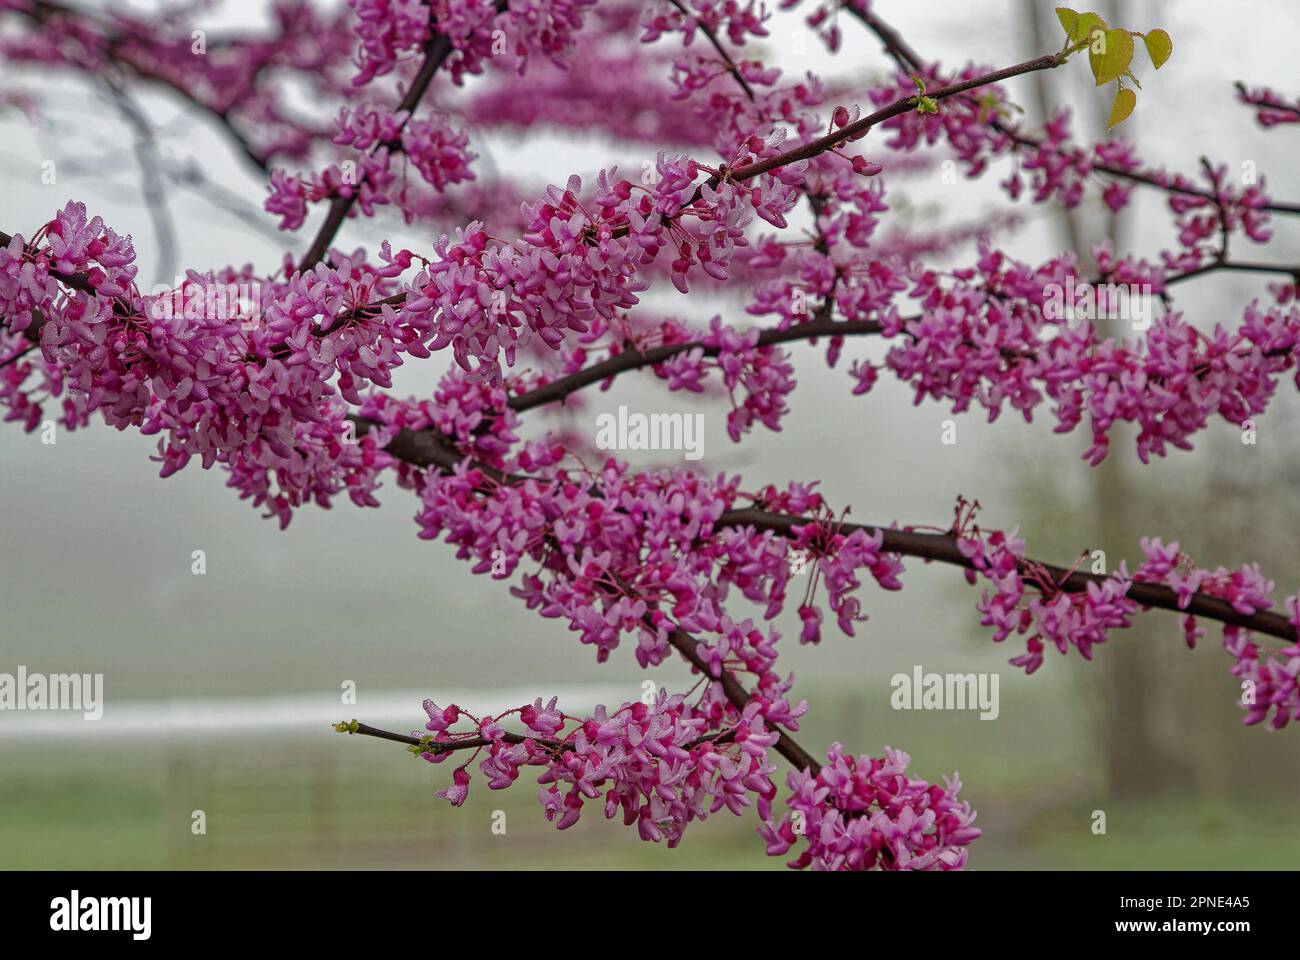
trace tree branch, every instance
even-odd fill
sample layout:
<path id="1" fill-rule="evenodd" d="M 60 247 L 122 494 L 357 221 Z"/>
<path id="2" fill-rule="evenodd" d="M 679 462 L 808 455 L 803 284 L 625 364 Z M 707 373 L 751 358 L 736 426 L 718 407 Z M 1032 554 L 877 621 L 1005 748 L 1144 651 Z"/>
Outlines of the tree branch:
<path id="1" fill-rule="evenodd" d="M 153 224 L 155 239 L 159 250 L 155 278 L 157 282 L 164 283 L 175 274 L 177 250 L 174 225 L 163 184 L 155 136 L 149 120 L 116 78 L 110 76 L 105 79 L 105 85 L 120 114 L 134 133 L 133 142 L 140 173 L 140 189 Z"/>
<path id="2" fill-rule="evenodd" d="M 1157 584 L 1133 582 L 1126 596 L 1144 606 L 1191 614 L 1295 642 L 1298 636 L 1287 618 L 1275 613 L 1263 612 L 1250 615 L 1242 614 L 1224 600 L 1199 593 L 1193 594 L 1189 606 L 1181 607 L 1175 590 Z M 928 533 L 863 524 L 845 523 L 836 527 L 843 531 L 861 530 L 869 535 L 880 534 L 884 551 L 972 569 L 972 563 L 957 547 L 957 537 L 951 533 Z M 739 509 L 725 512 L 716 523 L 720 526 L 751 526 L 758 530 L 769 530 L 782 536 L 794 537 L 794 527 L 816 522 L 813 518 L 785 516 L 756 509 Z M 1102 583 L 1107 577 L 1029 560 L 1021 564 L 1022 569 L 1033 567 L 1046 571 L 1063 590 L 1073 593 L 1084 592 L 1091 583 Z"/>
<path id="3" fill-rule="evenodd" d="M 123 38 L 106 33 L 102 34 L 105 42 L 105 54 L 109 61 L 128 70 L 142 79 L 156 82 L 170 89 L 217 121 L 245 157 L 263 173 L 270 172 L 267 160 L 254 150 L 248 138 L 231 120 L 228 113 L 215 109 L 164 73 L 152 70 L 121 53 L 119 48 Z M 84 21 L 89 19 L 85 13 L 51 0 L 35 0 L 30 9 L 17 8 L 13 11 L 28 18 L 45 27 L 52 16 Z M 107 30 L 107 25 L 95 23 L 100 30 Z"/>
<path id="4" fill-rule="evenodd" d="M 407 116 L 398 127 L 394 139 L 374 146 L 372 150 L 385 147 L 395 152 L 401 151 L 400 136 L 438 70 L 454 51 L 451 40 L 435 29 L 426 43 L 420 69 L 395 112 L 407 111 Z M 359 196 L 360 183 L 348 196 L 336 196 L 331 202 L 325 218 L 298 267 L 299 271 L 306 271 L 322 260 Z M 499 14 L 509 9 L 508 0 L 497 0 L 496 9 Z"/>
<path id="5" fill-rule="evenodd" d="M 1299 638 L 1286 617 L 1270 612 L 1242 614 L 1225 601 L 1199 592 L 1193 595 L 1188 606 L 1179 606 L 1177 592 L 1162 585 L 1134 582 L 1126 595 L 1143 606 L 1190 614 L 1294 642 Z M 956 537 L 951 533 L 928 533 L 874 525 L 844 523 L 838 528 L 850 531 L 859 529 L 870 535 L 881 534 L 885 552 L 972 569 L 971 561 L 958 550 Z M 448 473 L 467 457 L 449 446 L 431 430 L 412 431 L 403 429 L 386 449 L 395 458 L 418 467 L 434 467 Z M 783 515 L 756 508 L 727 510 L 715 524 L 716 528 L 749 526 L 787 537 L 794 537 L 794 527 L 816 522 L 813 518 Z M 1105 575 L 1084 573 L 1026 558 L 1022 565 L 1047 571 L 1064 591 L 1074 593 L 1086 591 L 1090 583 L 1105 581 Z M 516 483 L 537 478 L 508 475 L 471 460 L 470 465 L 492 477 L 495 482 Z M 356 418 L 359 436 L 378 425 L 364 418 Z"/>
<path id="6" fill-rule="evenodd" d="M 705 356 L 713 357 L 719 354 L 719 348 L 704 346 L 699 340 L 675 344 L 663 345 L 645 350 L 630 349 L 509 399 L 509 407 L 519 412 L 565 399 L 577 390 L 629 371 L 656 365 L 676 355 L 701 348 Z M 765 330 L 759 336 L 757 346 L 764 346 L 825 336 L 855 336 L 881 333 L 881 325 L 875 321 L 846 321 L 814 320 L 782 330 Z"/>
<path id="7" fill-rule="evenodd" d="M 926 63 L 914 49 L 907 45 L 897 30 L 882 20 L 872 12 L 860 9 L 853 3 L 846 3 L 844 9 L 880 39 L 886 50 L 905 73 L 924 71 Z M 1214 201 L 1216 197 L 1210 192 L 1188 187 L 1162 183 L 1154 176 L 1102 163 L 1091 163 L 1092 170 L 1168 192 Z M 1046 145 L 1037 139 L 1014 130 L 995 117 L 991 124 L 994 129 L 1010 138 L 1017 148 L 1041 149 Z M 1260 208 L 1270 212 L 1295 215 L 1300 214 L 1300 204 L 1270 203 Z"/>
<path id="8" fill-rule="evenodd" d="M 696 340 L 639 350 L 633 347 L 567 375 L 510 398 L 507 405 L 517 413 L 555 402 L 562 402 L 579 390 L 627 372 L 657 365 L 679 354 L 701 349 L 704 356 L 715 357 L 721 352 Z M 857 336 L 880 334 L 883 327 L 876 321 L 839 321 L 823 318 L 783 329 L 766 329 L 759 335 L 757 346 L 816 339 L 822 336 Z M 1220 271 L 1232 271 L 1284 275 L 1300 284 L 1300 265 L 1274 264 L 1231 261 L 1215 261 L 1167 278 L 1164 284 L 1168 286 Z M 1104 283 L 1103 279 L 1089 282 Z"/>
<path id="9" fill-rule="evenodd" d="M 421 748 L 421 752 L 436 754 L 448 754 L 459 750 L 480 748 L 491 745 L 494 741 L 478 736 L 468 735 L 461 739 L 438 742 L 412 735 L 402 734 L 373 727 L 352 719 L 352 721 L 334 724 L 335 732 L 367 736 Z M 569 740 L 557 740 L 535 736 L 504 732 L 500 740 L 513 745 L 530 741 L 556 753 L 573 750 L 574 744 Z M 727 728 L 701 735 L 683 746 L 688 750 L 706 743 L 728 743 L 734 738 L 734 728 Z"/>
<path id="10" fill-rule="evenodd" d="M 754 92 L 743 76 L 734 60 L 721 43 L 712 28 L 693 14 L 678 0 L 670 0 L 671 4 L 686 18 L 695 20 L 696 29 L 701 31 L 719 55 L 727 69 L 733 76 L 745 94 L 751 101 L 755 100 Z"/>
<path id="11" fill-rule="evenodd" d="M 770 158 L 729 171 L 729 179 L 742 182 L 791 164 L 812 158 L 828 150 L 859 137 L 876 125 L 917 108 L 918 97 L 908 97 L 900 100 L 840 129 Z M 1046 55 L 971 79 L 950 84 L 935 91 L 926 91 L 924 96 L 935 101 L 949 98 L 982 87 L 1035 71 L 1057 68 L 1067 61 L 1065 55 L 1059 53 Z M 714 176 L 709 183 L 715 187 L 720 179 Z"/>
<path id="12" fill-rule="evenodd" d="M 670 644 L 704 676 L 720 683 L 729 703 L 742 712 L 751 699 L 751 695 L 732 671 L 722 668 L 719 677 L 713 677 L 707 664 L 699 653 L 700 642 L 675 623 L 668 639 Z M 807 770 L 815 776 L 822 767 L 808 752 L 783 730 L 773 726 L 772 730 L 778 734 L 776 749 L 788 761 L 798 769 Z M 647 623 L 653 628 L 653 624 L 647 613 Z"/>

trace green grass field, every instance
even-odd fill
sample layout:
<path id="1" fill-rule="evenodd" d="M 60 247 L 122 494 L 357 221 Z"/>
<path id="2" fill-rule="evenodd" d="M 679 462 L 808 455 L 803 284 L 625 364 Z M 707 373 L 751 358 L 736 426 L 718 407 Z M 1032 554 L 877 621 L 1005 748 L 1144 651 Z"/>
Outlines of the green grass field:
<path id="1" fill-rule="evenodd" d="M 0 866 L 8 868 L 445 868 L 782 869 L 783 859 L 765 857 L 751 816 L 720 815 L 692 826 L 678 850 L 639 841 L 634 830 L 605 820 L 595 803 L 577 826 L 562 834 L 545 822 L 530 780 L 495 793 L 476 780 L 465 808 L 455 810 L 433 795 L 449 778 L 450 767 L 434 767 L 391 744 L 324 731 L 318 736 L 251 741 L 106 741 L 104 745 L 0 745 Z M 1300 862 L 1300 831 L 1276 829 L 1289 821 L 1285 796 L 1234 799 L 1198 793 L 1133 801 L 1104 800 L 1095 763 L 1067 718 L 1070 704 L 1044 690 L 1031 708 L 1039 723 L 977 723 L 949 714 L 910 715 L 905 725 L 916 774 L 933 780 L 957 766 L 986 833 L 972 848 L 971 867 L 979 869 L 1032 868 L 1285 868 Z M 861 698 L 834 702 L 825 726 L 862 728 L 898 732 L 898 715 L 867 711 Z M 1092 834 L 1092 811 L 1106 812 L 1107 833 Z M 190 827 L 195 809 L 206 815 L 206 835 L 195 835 Z M 492 832 L 495 810 L 505 812 L 505 835 Z M 810 724 L 808 742 L 824 742 L 822 730 Z"/>

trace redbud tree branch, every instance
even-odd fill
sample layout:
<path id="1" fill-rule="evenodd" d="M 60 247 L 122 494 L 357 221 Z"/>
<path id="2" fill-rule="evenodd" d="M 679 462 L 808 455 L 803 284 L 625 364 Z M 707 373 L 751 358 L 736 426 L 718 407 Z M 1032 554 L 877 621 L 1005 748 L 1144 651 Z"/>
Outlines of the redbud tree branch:
<path id="1" fill-rule="evenodd" d="M 227 113 L 217 110 L 163 72 L 150 69 L 146 64 L 138 63 L 120 50 L 124 38 L 109 34 L 107 26 L 92 20 L 85 13 L 50 0 L 36 0 L 30 8 L 17 8 L 14 12 L 27 17 L 39 25 L 46 26 L 51 18 L 77 19 L 83 22 L 89 20 L 100 30 L 105 41 L 105 55 L 110 62 L 124 68 L 143 80 L 156 82 L 174 91 L 188 102 L 215 119 L 248 160 L 264 173 L 269 171 L 267 160 L 254 149 L 248 138 L 232 121 Z"/>
<path id="2" fill-rule="evenodd" d="M 677 355 L 699 349 L 705 356 L 714 357 L 720 353 L 719 348 L 708 346 L 699 340 L 665 344 L 642 350 L 629 345 L 621 352 L 569 374 L 512 397 L 507 403 L 512 409 L 521 412 L 555 402 L 563 402 L 572 394 L 590 385 L 613 379 L 620 374 L 657 365 Z M 836 321 L 827 316 L 784 329 L 766 329 L 760 333 L 756 345 L 760 347 L 789 342 L 818 339 L 823 336 L 859 336 L 882 333 L 880 322 L 870 320 Z M 1233 261 L 1215 261 L 1167 278 L 1164 283 L 1168 286 L 1220 271 L 1235 271 L 1289 276 L 1300 284 L 1300 265 L 1271 264 Z"/>
<path id="3" fill-rule="evenodd" d="M 669 643 L 702 674 L 719 682 L 730 703 L 738 710 L 743 710 L 752 697 L 732 671 L 722 668 L 718 677 L 713 677 L 708 665 L 699 653 L 700 642 L 677 625 L 668 636 Z M 788 761 L 797 768 L 810 771 L 815 776 L 822 767 L 809 753 L 784 731 L 774 726 L 778 739 L 775 748 Z M 647 623 L 653 630 L 653 623 L 647 619 Z"/>
<path id="4" fill-rule="evenodd" d="M 639 350 L 631 347 L 604 360 L 511 398 L 508 405 L 518 413 L 551 403 L 564 401 L 571 394 L 587 386 L 615 377 L 621 373 L 656 365 L 682 353 L 700 349 L 705 356 L 713 357 L 719 354 L 719 348 L 706 346 L 697 340 Z M 782 330 L 774 329 L 765 330 L 758 336 L 757 347 L 828 336 L 858 336 L 881 333 L 881 325 L 875 321 L 835 321 L 827 319 L 811 321 Z"/>
<path id="5" fill-rule="evenodd" d="M 812 158 L 862 136 L 875 125 L 920 106 L 920 98 L 910 96 L 825 136 L 740 168 L 721 171 L 707 182 L 715 186 L 727 178 L 740 183 L 787 165 Z M 1196 594 L 1186 607 L 1180 607 L 1174 590 L 1154 584 L 1132 584 L 1128 596 L 1144 606 L 1180 610 L 1291 640 L 1295 632 L 1284 618 L 1270 613 L 1242 614 L 1220 599 Z M 885 551 L 970 568 L 971 562 L 959 551 L 955 533 L 937 534 L 854 525 L 850 528 L 881 535 Z M 521 410 L 562 399 L 575 389 L 633 367 L 660 361 L 646 359 L 650 354 L 628 352 L 599 364 L 542 388 L 543 394 L 516 398 L 515 408 Z M 396 458 L 411 464 L 449 470 L 465 458 L 434 432 L 402 430 L 386 449 Z M 927 98 L 937 101 L 1016 76 L 1062 65 L 1067 55 L 1060 53 L 1038 58 L 982 76 L 924 93 Z M 807 518 L 789 517 L 755 508 L 728 511 L 717 526 L 749 526 L 790 538 L 796 526 L 816 522 Z M 447 40 L 436 34 L 429 43 L 419 72 L 400 108 L 411 112 L 452 50 Z M 335 200 L 304 261 L 304 268 L 319 262 L 355 201 L 355 196 Z M 849 322 L 835 323 L 826 318 L 785 331 L 770 331 L 760 336 L 770 343 L 848 332 Z M 707 677 L 713 674 L 698 651 L 699 642 L 675 624 L 670 634 L 670 645 Z M 1076 592 L 1105 577 L 1042 565 L 1064 590 Z M 715 678 L 733 705 L 742 710 L 751 697 L 734 673 L 723 668 Z M 795 766 L 816 769 L 814 758 L 784 734 L 777 748 Z M 364 726 L 365 734 L 415 745 L 425 742 Z M 77 289 L 93 292 L 84 277 L 56 275 L 57 279 Z M 855 333 L 878 332 L 878 323 L 857 323 Z M 375 424 L 358 418 L 361 433 Z M 660 359 L 686 348 L 674 344 Z M 702 184 L 687 207 L 703 196 Z M 471 737 L 456 743 L 482 746 Z M 647 628 L 657 629 L 657 623 L 647 614 Z"/>
<path id="6" fill-rule="evenodd" d="M 454 51 L 451 40 L 445 35 L 433 29 L 431 24 L 431 35 L 424 48 L 421 66 L 396 111 L 408 114 L 398 126 L 393 140 L 375 145 L 375 149 L 385 147 L 396 152 L 401 151 L 400 135 L 431 83 L 437 71 Z M 356 184 L 351 193 L 334 197 L 330 204 L 326 216 L 298 267 L 300 271 L 308 270 L 322 260 L 359 196 L 360 184 Z M 496 7 L 498 13 L 508 10 L 508 0 L 498 0 Z"/>
<path id="7" fill-rule="evenodd" d="M 1190 614 L 1294 642 L 1297 638 L 1295 630 L 1284 616 L 1270 612 L 1243 614 L 1221 599 L 1200 592 L 1194 593 L 1188 606 L 1181 606 L 1176 592 L 1167 586 L 1134 582 L 1126 595 L 1143 606 Z M 958 549 L 958 537 L 953 533 L 930 533 L 874 525 L 845 523 L 839 528 L 846 531 L 860 529 L 870 535 L 881 534 L 885 552 L 948 564 L 970 569 L 973 564 Z M 416 467 L 436 467 L 448 473 L 466 458 L 433 431 L 402 429 L 386 448 L 392 456 Z M 718 519 L 716 527 L 753 527 L 785 537 L 795 537 L 794 527 L 817 522 L 812 518 L 788 516 L 755 508 L 729 510 Z M 1031 567 L 1045 570 L 1064 592 L 1076 593 L 1086 591 L 1090 583 L 1103 584 L 1108 575 L 1082 572 L 1027 559 L 1022 564 L 1023 570 Z M 503 475 L 489 467 L 470 461 L 470 466 L 481 470 L 497 482 L 516 483 L 530 478 Z M 359 435 L 379 425 L 364 418 L 356 418 Z"/>
<path id="8" fill-rule="evenodd" d="M 1200 593 L 1193 594 L 1188 606 L 1179 606 L 1177 594 L 1171 588 L 1151 583 L 1132 582 L 1125 596 L 1144 606 L 1190 614 L 1292 641 L 1297 640 L 1296 631 L 1285 616 L 1269 612 L 1242 614 L 1226 601 Z M 954 533 L 931 533 L 862 524 L 844 523 L 836 528 L 845 532 L 861 530 L 869 535 L 880 534 L 884 551 L 972 569 L 974 564 L 957 548 L 958 538 Z M 793 528 L 815 522 L 812 518 L 786 516 L 757 509 L 738 509 L 724 513 L 717 522 L 718 526 L 749 526 L 787 537 L 796 536 Z M 1073 593 L 1086 591 L 1090 583 L 1102 584 L 1108 575 L 1094 574 L 1027 560 L 1020 564 L 1022 572 L 1032 568 L 1045 571 L 1062 590 Z"/>
<path id="9" fill-rule="evenodd" d="M 1144 606 L 1188 613 L 1288 640 L 1297 639 L 1287 618 L 1267 612 L 1244 615 L 1223 600 L 1198 593 L 1182 608 L 1173 589 L 1155 584 L 1133 583 L 1127 595 Z M 642 353 L 629 351 L 510 400 L 512 408 L 521 411 L 562 400 L 576 390 L 626 371 L 658 363 L 684 350 L 694 349 L 698 342 L 659 347 Z M 926 533 L 859 524 L 845 524 L 846 529 L 861 529 L 870 534 L 881 533 L 885 551 L 970 568 L 972 563 L 957 549 L 955 535 Z M 436 466 L 450 472 L 464 457 L 432 430 L 414 431 L 403 428 L 386 449 L 396 459 L 418 467 Z M 760 335 L 759 345 L 838 335 L 859 335 L 879 332 L 879 324 L 873 321 L 851 322 L 823 320 L 782 330 L 769 330 Z M 814 521 L 754 509 L 732 510 L 719 519 L 719 526 L 753 526 L 788 537 L 793 535 L 793 527 Z M 1066 592 L 1083 592 L 1091 582 L 1103 582 L 1106 576 L 1086 573 L 1029 560 L 1024 565 L 1044 568 Z M 51 272 L 58 280 L 69 287 L 89 293 L 94 292 L 84 275 Z M 673 644 L 697 666 L 701 665 L 691 655 L 696 641 L 678 630 L 686 638 Z M 474 465 L 499 482 L 517 482 L 527 478 L 506 476 L 483 464 Z M 356 418 L 359 435 L 377 424 L 363 418 Z M 39 339 L 40 321 L 28 328 L 27 335 L 33 342 Z M 747 701 L 748 695 L 743 692 L 736 696 L 728 690 L 729 699 Z M 0 245 L 7 245 L 12 237 L 0 230 Z M 1205 271 L 1224 268 L 1227 264 L 1211 264 Z"/>
<path id="10" fill-rule="evenodd" d="M 354 720 L 334 725 L 337 732 L 373 737 L 418 748 L 420 753 L 447 754 L 461 750 L 490 747 L 493 741 L 481 737 L 471 736 L 445 741 L 434 741 L 427 737 L 403 734 L 384 730 Z M 503 742 L 514 745 L 530 741 L 556 753 L 571 749 L 574 745 L 570 740 L 558 740 L 531 735 L 522 735 L 506 731 L 500 738 Z M 684 746 L 689 749 L 707 742 L 724 743 L 731 741 L 734 736 L 734 729 L 728 728 L 699 736 Z"/>
<path id="11" fill-rule="evenodd" d="M 701 348 L 706 356 L 716 356 L 719 351 L 696 342 L 685 342 L 643 350 L 628 350 L 512 398 L 509 402 L 511 408 L 520 412 L 564 399 L 579 389 L 614 377 L 621 373 L 655 365 L 681 353 Z M 858 335 L 880 333 L 880 325 L 872 321 L 833 322 L 828 314 L 816 321 L 782 331 L 763 331 L 757 345 L 815 338 L 824 335 Z M 868 10 L 861 10 L 851 5 L 849 10 L 881 39 L 890 54 L 904 70 L 920 70 L 924 66 L 919 56 L 892 27 Z M 1167 278 L 1165 284 L 1170 285 L 1220 270 L 1290 275 L 1300 284 L 1300 266 L 1219 260 Z M 696 26 L 706 37 L 752 102 L 754 95 L 733 59 L 708 25 L 698 21 Z M 879 115 L 896 110 L 898 103 L 822 140 L 833 144 L 861 125 L 864 130 L 888 117 Z M 731 173 L 732 180 L 743 180 L 755 175 L 751 166 Z M 964 90 L 945 88 L 930 95 L 934 100 L 953 95 Z M 1027 67 L 1023 64 L 1004 71 L 1009 76 L 1043 67 Z M 995 81 L 986 77 L 968 82 L 976 86 Z M 677 0 L 670 1 L 685 16 L 691 15 Z M 1045 56 L 1029 64 L 1050 60 Z M 1002 132 L 1015 136 L 1012 132 L 999 127 Z M 1052 61 L 1047 67 L 1060 65 Z"/>
<path id="12" fill-rule="evenodd" d="M 811 159 L 827 151 L 859 138 L 876 125 L 918 108 L 918 96 L 901 99 L 840 129 L 776 155 L 726 172 L 726 178 L 736 182 L 743 182 L 797 162 Z M 1054 69 L 1064 64 L 1068 57 L 1062 53 L 1041 56 L 1028 61 L 974 78 L 954 83 L 932 91 L 926 90 L 923 96 L 936 101 L 956 96 L 974 89 L 1040 70 Z M 723 178 L 714 176 L 707 183 L 716 187 Z M 702 186 L 696 192 L 694 200 L 702 196 Z"/>
<path id="13" fill-rule="evenodd" d="M 701 32 L 715 49 L 728 71 L 735 79 L 745 94 L 752 102 L 755 98 L 753 90 L 745 79 L 736 63 L 719 40 L 715 32 L 709 25 L 694 17 L 679 0 L 669 0 L 672 6 L 676 8 L 683 16 L 689 19 L 695 19 L 695 28 Z"/>
<path id="14" fill-rule="evenodd" d="M 844 5 L 849 15 L 858 20 L 880 40 L 887 52 L 904 71 L 911 73 L 925 70 L 926 63 L 917 51 L 908 45 L 899 32 L 871 11 L 860 9 L 856 3 L 851 2 Z M 1215 195 L 1211 192 L 1189 187 L 1165 183 L 1153 176 L 1104 163 L 1091 163 L 1092 169 L 1110 176 L 1168 192 L 1215 201 Z M 1040 140 L 1008 127 L 996 117 L 991 121 L 994 129 L 1010 138 L 1017 148 L 1040 149 L 1046 146 Z M 1260 208 L 1274 213 L 1300 215 L 1300 204 L 1282 203 L 1270 203 Z"/>

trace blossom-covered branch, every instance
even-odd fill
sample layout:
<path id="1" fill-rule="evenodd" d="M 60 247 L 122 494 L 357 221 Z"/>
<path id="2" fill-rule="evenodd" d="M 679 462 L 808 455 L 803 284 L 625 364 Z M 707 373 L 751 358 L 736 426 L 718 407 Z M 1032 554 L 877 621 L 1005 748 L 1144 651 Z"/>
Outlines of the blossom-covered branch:
<path id="1" fill-rule="evenodd" d="M 779 430 L 797 384 L 788 344 L 817 343 L 832 369 L 868 334 L 885 341 L 884 358 L 847 361 L 846 392 L 866 399 L 883 371 L 954 413 L 1050 410 L 1058 432 L 1089 429 L 1088 463 L 1106 458 L 1116 424 L 1135 424 L 1137 457 L 1167 456 L 1219 421 L 1246 430 L 1288 379 L 1300 386 L 1300 284 L 1294 267 L 1240 251 L 1272 242 L 1270 216 L 1295 211 L 1207 160 L 1193 179 L 1149 167 L 1121 140 L 1078 146 L 1062 112 L 1038 132 L 1013 124 L 1002 81 L 1063 65 L 1088 46 L 1083 28 L 1064 14 L 1062 50 L 1000 69 L 927 63 L 862 2 L 847 8 L 882 39 L 900 71 L 863 92 L 829 88 L 813 75 L 791 81 L 747 52 L 771 16 L 757 4 L 675 0 L 640 5 L 588 0 L 351 0 L 338 28 L 289 2 L 277 3 L 278 21 L 327 30 L 317 59 L 282 35 L 217 41 L 241 92 L 227 100 L 233 117 L 286 121 L 262 88 L 265 68 L 325 72 L 320 89 L 339 110 L 331 132 L 310 120 L 253 152 L 327 166 L 302 174 L 273 169 L 264 207 L 292 232 L 315 203 L 328 208 L 305 257 L 265 276 L 250 266 L 190 271 L 175 288 L 140 290 L 134 243 L 75 201 L 0 243 L 0 409 L 30 431 L 52 422 L 79 429 L 93 417 L 155 437 L 161 474 L 220 465 L 236 493 L 285 526 L 305 504 L 377 506 L 385 484 L 416 499 L 419 536 L 444 543 L 541 617 L 560 621 L 603 662 L 625 647 L 645 670 L 685 658 L 694 685 L 574 716 L 542 698 L 492 717 L 426 701 L 424 731 L 392 734 L 349 720 L 339 730 L 403 743 L 432 764 L 459 758 L 441 798 L 464 804 L 475 764 L 491 789 L 507 788 L 532 767 L 545 816 L 564 829 L 593 801 L 650 840 L 677 844 L 687 826 L 716 812 L 756 809 L 767 852 L 820 868 L 955 869 L 979 833 L 955 777 L 941 785 L 914 778 L 904 752 L 809 751 L 795 739 L 809 704 L 795 697 L 777 618 L 797 617 L 797 643 L 819 644 L 827 620 L 848 636 L 862 628 L 872 589 L 902 590 L 907 558 L 957 566 L 981 592 L 975 609 L 995 640 L 1024 642 L 1011 661 L 1033 673 L 1050 647 L 1087 657 L 1148 607 L 1177 612 L 1189 646 L 1219 621 L 1248 722 L 1284 727 L 1300 707 L 1300 600 L 1277 612 L 1259 567 L 1201 567 L 1176 544 L 1143 537 L 1137 566 L 1066 568 L 1031 560 L 1016 532 L 984 529 L 964 499 L 947 527 L 854 524 L 807 479 L 752 490 L 738 477 L 678 467 L 639 470 L 563 428 L 522 435 L 522 417 L 631 370 L 650 369 L 672 391 L 727 400 L 726 431 L 737 444 L 759 428 Z M 1168 203 L 1170 238 L 1153 257 L 1096 248 L 1085 265 L 1069 254 L 1023 263 L 997 248 L 991 236 L 948 229 L 934 246 L 886 234 L 892 175 L 929 169 L 937 145 L 972 178 L 1004 162 L 1009 197 L 1075 206 L 1095 187 L 1110 210 L 1123 209 L 1134 183 L 1159 187 Z M 510 176 L 480 186 L 466 118 L 510 130 L 539 115 L 579 128 L 569 105 L 596 71 L 615 69 L 628 102 L 586 114 L 588 126 L 637 146 L 653 136 L 680 136 L 631 177 L 612 168 L 542 189 Z M 94 71 L 160 58 L 175 86 L 223 117 L 208 83 L 227 75 L 179 56 L 190 9 L 129 41 L 120 22 L 82 24 L 67 10 L 32 17 L 32 0 L 0 0 L 35 23 L 35 31 L 0 49 L 11 60 L 81 69 L 57 32 L 85 33 Z M 1260 295 L 1206 333 L 1179 307 L 1174 286 L 1232 269 L 1259 279 Z M 334 246 L 344 221 L 391 205 L 411 224 L 452 223 L 437 239 L 348 252 Z M 441 353 L 453 360 L 432 391 L 406 400 L 390 394 L 397 367 Z M 731 295 L 751 325 L 689 315 L 697 289 Z M 1116 105 L 1133 109 L 1130 62 L 1088 57 L 1096 79 L 1119 84 Z M 520 103 L 530 63 L 560 104 Z M 1168 35 L 1152 30 L 1143 39 L 1156 69 L 1170 56 Z M 810 21 L 838 48 L 832 9 L 816 5 Z M 784 812 L 777 810 L 776 757 L 790 762 Z M 1130 320 L 1132 337 L 1102 335 L 1094 319 Z M 1276 95 L 1249 95 L 1251 105 L 1284 113 Z M 936 247 L 955 253 L 947 270 L 925 262 Z M 436 75 L 450 80 L 437 105 L 425 103 Z M 336 77 L 339 49 L 348 53 L 350 75 Z"/>

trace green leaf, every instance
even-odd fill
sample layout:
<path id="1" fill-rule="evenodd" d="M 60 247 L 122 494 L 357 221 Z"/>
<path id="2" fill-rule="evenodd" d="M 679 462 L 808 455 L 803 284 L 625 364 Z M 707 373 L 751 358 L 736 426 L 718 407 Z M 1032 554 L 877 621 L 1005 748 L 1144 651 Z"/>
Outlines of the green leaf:
<path id="1" fill-rule="evenodd" d="M 1106 21 L 1095 13 L 1088 12 L 1080 15 L 1075 32 L 1071 35 L 1071 39 L 1075 44 L 1089 41 L 1096 30 L 1106 31 L 1107 27 Z"/>
<path id="2" fill-rule="evenodd" d="M 1112 129 L 1121 123 L 1131 115 L 1136 105 L 1136 95 L 1132 90 L 1120 87 L 1113 103 L 1107 125 L 1107 130 Z"/>
<path id="3" fill-rule="evenodd" d="M 1079 24 L 1080 16 L 1076 11 L 1066 7 L 1057 7 L 1055 11 L 1067 37 L 1072 40 L 1076 40 L 1076 32 Z"/>
<path id="4" fill-rule="evenodd" d="M 1089 60 L 1098 86 L 1117 80 L 1126 72 L 1133 58 L 1134 48 L 1132 36 L 1128 31 L 1116 28 L 1099 35 L 1094 32 L 1094 40 L 1089 53 Z"/>
<path id="5" fill-rule="evenodd" d="M 1172 40 L 1166 31 L 1162 29 L 1158 29 L 1148 32 L 1143 38 L 1144 44 L 1155 68 L 1159 69 L 1171 56 L 1173 47 Z"/>

